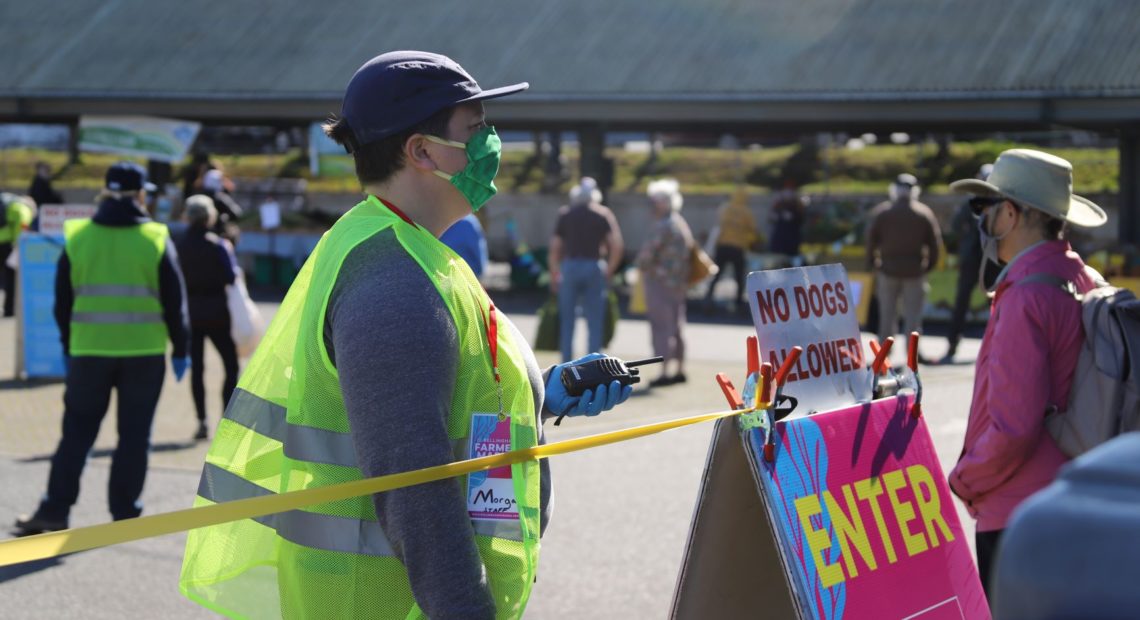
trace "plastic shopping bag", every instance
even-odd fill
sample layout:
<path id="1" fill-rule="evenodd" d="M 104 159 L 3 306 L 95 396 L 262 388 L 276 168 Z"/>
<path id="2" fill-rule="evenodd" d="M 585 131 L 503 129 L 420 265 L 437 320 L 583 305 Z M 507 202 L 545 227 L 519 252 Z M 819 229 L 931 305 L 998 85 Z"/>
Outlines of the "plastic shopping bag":
<path id="1" fill-rule="evenodd" d="M 249 357 L 256 348 L 261 338 L 264 334 L 264 322 L 257 307 L 249 296 L 243 273 L 239 270 L 234 284 L 227 286 L 227 303 L 231 320 L 231 333 L 240 357 Z"/>
<path id="2" fill-rule="evenodd" d="M 560 322 L 557 295 L 551 295 L 538 312 L 539 323 L 534 347 L 535 351 L 560 351 Z"/>
<path id="3" fill-rule="evenodd" d="M 628 309 L 630 314 L 639 315 L 644 315 L 647 311 L 644 277 L 638 272 L 636 275 L 631 275 L 632 287 Z"/>

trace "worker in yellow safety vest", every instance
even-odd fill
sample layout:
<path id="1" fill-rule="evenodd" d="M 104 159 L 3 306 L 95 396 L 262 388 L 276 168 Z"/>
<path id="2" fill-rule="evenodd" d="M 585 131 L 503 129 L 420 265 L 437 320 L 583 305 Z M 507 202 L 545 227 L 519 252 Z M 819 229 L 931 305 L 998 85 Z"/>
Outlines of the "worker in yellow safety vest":
<path id="1" fill-rule="evenodd" d="M 188 366 L 187 351 L 189 338 L 184 286 L 177 256 L 166 226 L 152 221 L 143 209 L 147 171 L 137 164 L 122 161 L 110 167 L 95 216 L 64 222 L 65 246 L 57 264 L 54 314 L 60 331 L 66 370 L 62 436 L 52 459 L 47 491 L 34 514 L 16 520 L 19 535 L 67 529 L 71 507 L 77 500 L 82 472 L 108 407 L 112 391 L 116 391 L 118 444 L 113 456 L 108 489 L 108 503 L 113 520 L 133 518 L 142 513 L 141 496 L 146 476 L 152 424 L 165 376 L 167 341 L 172 345 L 172 368 L 180 381 Z"/>
<path id="2" fill-rule="evenodd" d="M 451 225 L 484 205 L 497 192 L 493 180 L 499 167 L 500 140 L 485 120 L 481 101 L 525 90 L 525 83 L 485 91 L 452 59 L 432 53 L 401 51 L 379 55 L 360 68 L 348 83 L 340 115 L 325 126 L 326 133 L 350 152 L 366 196 L 328 231 L 303 267 L 234 392 L 207 455 L 195 506 L 285 492 L 407 471 L 541 444 L 543 420 L 552 415 L 595 415 L 626 400 L 631 390 L 615 382 L 571 398 L 561 383 L 561 365 L 542 372 L 524 338 L 493 303 L 463 259 L 437 239 Z M 212 610 L 233 617 L 340 618 L 516 618 L 522 615 L 536 575 L 540 536 L 547 521 L 550 493 L 549 473 L 543 460 L 263 517 L 191 530 L 179 586 L 188 598 Z"/>
<path id="3" fill-rule="evenodd" d="M 30 198 L 4 193 L 0 195 L 0 272 L 4 293 L 3 317 L 13 316 L 15 308 L 15 296 L 17 271 L 10 263 L 11 254 L 18 251 L 17 244 L 20 233 L 29 227 L 34 218 L 34 208 L 28 203 L 32 203 Z"/>

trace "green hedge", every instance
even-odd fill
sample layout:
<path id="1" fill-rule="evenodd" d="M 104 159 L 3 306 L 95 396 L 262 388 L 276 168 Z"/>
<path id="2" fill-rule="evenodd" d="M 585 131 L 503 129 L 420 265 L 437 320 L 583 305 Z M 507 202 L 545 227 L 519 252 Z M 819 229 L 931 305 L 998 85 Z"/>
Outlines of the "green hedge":
<path id="1" fill-rule="evenodd" d="M 940 156 L 937 144 L 909 145 L 872 145 L 856 151 L 837 146 L 821 149 L 796 145 L 734 151 L 711 148 L 666 148 L 651 164 L 646 154 L 628 152 L 620 148 L 609 148 L 606 155 L 614 160 L 615 189 L 619 191 L 643 191 L 648 179 L 663 176 L 677 177 L 686 193 L 730 193 L 738 182 L 745 182 L 758 192 L 780 187 L 789 176 L 813 193 L 883 192 L 888 182 L 901 172 L 915 172 L 928 190 L 941 191 L 949 181 L 972 176 L 983 163 L 992 162 L 1003 149 L 1027 145 L 989 140 L 952 143 Z M 1118 158 L 1117 149 L 1045 149 L 1073 162 L 1075 191 L 1089 193 L 1118 191 Z M 298 148 L 280 155 L 218 156 L 231 177 L 309 177 L 305 156 Z M 43 158 L 59 170 L 67 160 L 64 153 L 22 149 L 0 150 L 0 185 L 21 192 L 32 178 L 34 162 Z M 524 175 L 532 150 L 506 150 L 497 182 L 503 192 L 539 192 L 542 179 L 541 166 L 534 166 Z M 71 166 L 56 182 L 58 188 L 99 188 L 106 168 L 121 157 L 101 154 L 83 154 L 81 164 Z M 334 167 L 340 175 L 310 179 L 309 189 L 315 191 L 353 191 L 358 189 L 349 164 Z M 567 147 L 563 152 L 571 178 L 577 175 L 578 151 Z M 561 192 L 568 190 L 572 178 L 556 189 Z"/>

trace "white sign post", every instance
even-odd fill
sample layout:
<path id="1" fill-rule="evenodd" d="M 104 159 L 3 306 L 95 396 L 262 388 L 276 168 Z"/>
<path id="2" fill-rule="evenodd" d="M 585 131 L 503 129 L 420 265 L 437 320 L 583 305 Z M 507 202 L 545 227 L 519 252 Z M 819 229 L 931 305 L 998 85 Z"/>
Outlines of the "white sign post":
<path id="1" fill-rule="evenodd" d="M 52 205 L 45 205 L 39 208 L 39 232 L 45 235 L 62 235 L 64 220 L 90 218 L 95 214 L 97 207 L 91 204 L 54 204 Z"/>
<path id="2" fill-rule="evenodd" d="M 272 199 L 268 199 L 259 206 L 259 216 L 262 229 L 271 231 L 281 226 L 281 209 L 279 203 Z"/>
<path id="3" fill-rule="evenodd" d="M 758 338 L 762 361 L 771 362 L 777 369 L 792 347 L 799 346 L 805 350 L 787 378 L 786 393 L 799 401 L 792 417 L 840 408 L 871 399 L 871 379 L 864 354 L 856 311 L 855 296 L 843 265 L 830 265 L 752 272 L 747 278 L 747 293 Z"/>

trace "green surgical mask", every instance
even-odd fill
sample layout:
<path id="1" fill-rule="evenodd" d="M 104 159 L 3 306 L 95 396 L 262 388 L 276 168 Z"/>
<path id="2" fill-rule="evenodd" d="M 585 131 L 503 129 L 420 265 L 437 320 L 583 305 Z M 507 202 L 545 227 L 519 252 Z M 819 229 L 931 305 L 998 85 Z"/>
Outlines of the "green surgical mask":
<path id="1" fill-rule="evenodd" d="M 468 160 L 467 166 L 455 175 L 451 175 L 439 170 L 433 171 L 436 175 L 452 183 L 467 200 L 473 211 L 478 211 L 498 191 L 493 181 L 499 169 L 501 153 L 501 142 L 493 127 L 485 126 L 474 135 L 466 144 L 429 135 L 424 135 L 428 140 L 439 144 L 465 150 Z"/>

